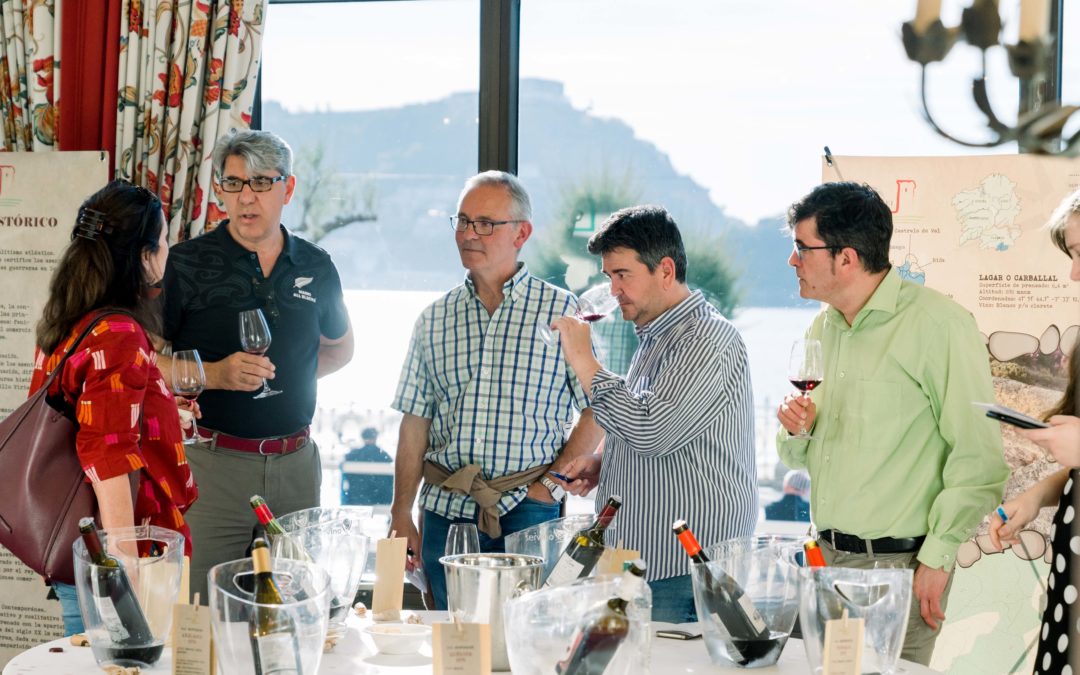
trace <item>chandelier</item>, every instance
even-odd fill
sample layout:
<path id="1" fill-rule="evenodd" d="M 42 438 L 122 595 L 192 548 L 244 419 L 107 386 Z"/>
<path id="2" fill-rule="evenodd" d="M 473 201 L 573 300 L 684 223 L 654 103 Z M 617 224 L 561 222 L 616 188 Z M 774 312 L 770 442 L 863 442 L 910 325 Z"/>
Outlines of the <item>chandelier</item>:
<path id="1" fill-rule="evenodd" d="M 1021 0 L 1019 39 L 1015 44 L 1005 44 L 1001 39 L 1002 23 L 996 0 L 975 0 L 971 6 L 963 10 L 960 26 L 946 27 L 940 19 L 941 0 L 918 0 L 915 20 L 902 24 L 902 39 L 908 57 L 921 65 L 920 93 L 925 119 L 939 135 L 967 147 L 988 148 L 1016 141 L 1023 152 L 1073 156 L 1080 154 L 1080 130 L 1063 140 L 1062 133 L 1071 116 L 1079 110 L 1080 106 L 1064 106 L 1053 100 L 1043 100 L 1040 84 L 1051 84 L 1052 73 L 1056 72 L 1056 42 L 1049 34 L 1051 0 Z M 982 51 L 982 72 L 971 84 L 975 104 L 986 118 L 993 139 L 985 142 L 973 142 L 960 139 L 945 131 L 932 116 L 927 99 L 927 65 L 944 60 L 955 43 L 961 38 L 968 44 Z M 1015 127 L 1005 124 L 994 111 L 987 92 L 987 50 L 999 45 L 1007 49 L 1010 71 L 1020 82 L 1020 109 Z"/>

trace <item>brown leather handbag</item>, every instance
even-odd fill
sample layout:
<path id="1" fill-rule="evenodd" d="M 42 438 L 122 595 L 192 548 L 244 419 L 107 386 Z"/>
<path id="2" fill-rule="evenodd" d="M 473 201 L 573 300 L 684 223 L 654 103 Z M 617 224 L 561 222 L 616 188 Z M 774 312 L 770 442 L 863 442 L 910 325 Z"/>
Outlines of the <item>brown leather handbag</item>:
<path id="1" fill-rule="evenodd" d="M 0 423 L 0 474 L 3 478 L 4 489 L 0 491 L 0 543 L 35 572 L 51 580 L 72 584 L 74 580 L 72 543 L 78 536 L 78 519 L 93 514 L 99 522 L 96 498 L 91 485 L 87 483 L 75 447 L 78 425 L 71 410 L 62 397 L 50 397 L 48 392 L 53 381 L 62 371 L 65 362 L 95 325 L 107 314 L 129 314 L 122 310 L 107 310 L 96 315 L 37 392 Z"/>

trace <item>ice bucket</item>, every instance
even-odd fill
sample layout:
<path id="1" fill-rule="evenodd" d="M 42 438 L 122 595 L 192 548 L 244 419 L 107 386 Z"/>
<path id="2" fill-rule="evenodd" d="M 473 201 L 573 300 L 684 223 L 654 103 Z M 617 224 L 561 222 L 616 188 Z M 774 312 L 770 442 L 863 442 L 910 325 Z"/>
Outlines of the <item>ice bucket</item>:
<path id="1" fill-rule="evenodd" d="M 705 644 L 713 663 L 752 668 L 774 665 L 779 657 L 792 631 L 799 605 L 799 571 L 784 558 L 797 539 L 784 536 L 761 535 L 731 539 L 704 550 L 710 562 L 693 564 L 691 570 L 696 609 L 703 628 Z"/>
<path id="2" fill-rule="evenodd" d="M 516 554 L 489 554 L 481 553 L 446 556 L 440 559 L 445 569 L 448 609 L 452 615 L 457 614 L 461 621 L 471 623 L 482 623 L 491 625 L 492 670 L 509 670 L 510 666 L 507 654 L 503 615 L 503 607 L 506 600 L 540 587 L 544 561 L 541 557 Z"/>
<path id="3" fill-rule="evenodd" d="M 567 548 L 577 532 L 590 526 L 595 521 L 595 516 L 590 514 L 578 514 L 550 520 L 505 536 L 505 550 L 510 553 L 539 556 L 544 560 L 545 566 L 541 579 L 546 579 L 555 565 L 563 551 Z M 606 541 L 612 541 L 610 535 L 606 535 Z"/>
<path id="4" fill-rule="evenodd" d="M 567 658 L 580 633 L 601 606 L 617 594 L 622 578 L 613 574 L 582 579 L 568 585 L 548 588 L 507 600 L 504 607 L 504 624 L 509 665 L 515 675 L 555 675 L 557 663 Z M 650 588 L 642 583 L 639 595 L 628 604 L 626 612 L 631 621 L 629 632 L 604 668 L 603 675 L 636 675 L 649 672 L 652 600 Z"/>
<path id="5" fill-rule="evenodd" d="M 139 526 L 130 528 L 115 528 L 99 531 L 107 553 L 122 562 L 135 601 L 133 606 L 130 597 L 111 596 L 107 578 L 115 572 L 110 568 L 99 567 L 92 562 L 82 539 L 76 539 L 73 545 L 75 577 L 81 613 L 90 645 L 98 665 L 148 668 L 158 660 L 171 629 L 173 607 L 178 597 L 183 564 L 184 536 L 175 531 L 153 526 Z M 150 557 L 136 557 L 130 554 L 149 547 L 161 554 Z"/>
<path id="6" fill-rule="evenodd" d="M 843 621 L 845 614 L 849 620 L 861 619 L 863 623 L 863 642 L 861 668 L 855 672 L 893 674 L 904 643 L 909 612 L 913 575 L 911 569 L 857 569 L 834 567 L 819 567 L 801 569 L 800 616 L 804 646 L 812 673 L 824 673 L 823 657 L 827 621 Z"/>

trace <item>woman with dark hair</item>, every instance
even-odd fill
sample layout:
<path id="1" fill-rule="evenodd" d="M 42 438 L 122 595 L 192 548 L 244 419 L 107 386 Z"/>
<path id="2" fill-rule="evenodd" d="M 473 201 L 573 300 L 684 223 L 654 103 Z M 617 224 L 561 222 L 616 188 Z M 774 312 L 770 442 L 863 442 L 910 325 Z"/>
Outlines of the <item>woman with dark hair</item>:
<path id="1" fill-rule="evenodd" d="M 1019 434 L 1043 447 L 1065 468 L 1033 485 L 1021 494 L 1007 501 L 991 516 L 989 536 L 993 545 L 1000 551 L 1003 543 L 1017 544 L 1019 531 L 1037 517 L 1041 508 L 1058 505 L 1051 529 L 1052 559 L 1048 582 L 1047 601 L 1040 629 L 1034 674 L 1071 672 L 1070 655 L 1080 648 L 1080 626 L 1073 622 L 1080 614 L 1076 589 L 1072 576 L 1080 551 L 1080 537 L 1074 536 L 1077 483 L 1080 479 L 1080 340 L 1073 347 L 1069 363 L 1068 382 L 1062 400 L 1044 416 L 1050 426 L 1042 429 L 1017 430 Z M 1070 279 L 1080 282 L 1080 189 L 1064 200 L 1046 225 L 1053 241 L 1071 260 Z"/>
<path id="2" fill-rule="evenodd" d="M 191 539 L 182 515 L 198 495 L 185 459 L 177 404 L 159 372 L 148 332 L 160 331 L 159 287 L 168 254 L 167 233 L 160 200 L 149 191 L 123 181 L 113 181 L 82 203 L 69 243 L 51 279 L 48 299 L 36 328 L 36 353 L 30 389 L 31 395 L 41 387 L 83 330 L 98 316 L 95 325 L 64 364 L 52 387 L 74 410 L 79 426 L 75 449 L 97 499 L 102 527 L 107 529 L 152 524 L 184 533 L 186 554 L 190 555 Z M 61 602 L 66 635 L 83 631 L 75 587 L 54 582 L 53 586 Z M 131 473 L 138 473 L 138 489 L 133 496 Z"/>

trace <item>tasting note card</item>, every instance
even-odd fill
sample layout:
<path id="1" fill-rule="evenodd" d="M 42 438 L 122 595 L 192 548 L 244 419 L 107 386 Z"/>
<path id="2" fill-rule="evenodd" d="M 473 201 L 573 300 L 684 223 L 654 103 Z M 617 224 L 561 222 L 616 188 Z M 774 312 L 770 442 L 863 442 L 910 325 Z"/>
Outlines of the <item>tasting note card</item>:
<path id="1" fill-rule="evenodd" d="M 490 626 L 485 624 L 450 622 L 432 624 L 432 641 L 433 675 L 491 675 L 491 641 Z"/>
<path id="2" fill-rule="evenodd" d="M 826 621 L 823 654 L 823 667 L 824 675 L 860 675 L 865 625 L 864 618 L 850 619 L 845 608 L 843 618 Z"/>
<path id="3" fill-rule="evenodd" d="M 212 675 L 216 672 L 214 660 L 209 607 L 201 606 L 197 604 L 175 604 L 174 608 L 172 642 L 173 655 L 172 675 Z"/>
<path id="4" fill-rule="evenodd" d="M 378 540 L 376 552 L 376 579 L 373 591 L 372 610 L 374 619 L 380 620 L 384 613 L 400 612 L 403 605 L 404 577 L 407 549 L 407 539 L 403 537 Z"/>
<path id="5" fill-rule="evenodd" d="M 616 547 L 607 547 L 602 554 L 597 564 L 597 575 L 612 574 L 618 575 L 622 574 L 624 562 L 629 562 L 641 558 L 640 552 L 635 550 Z"/>

